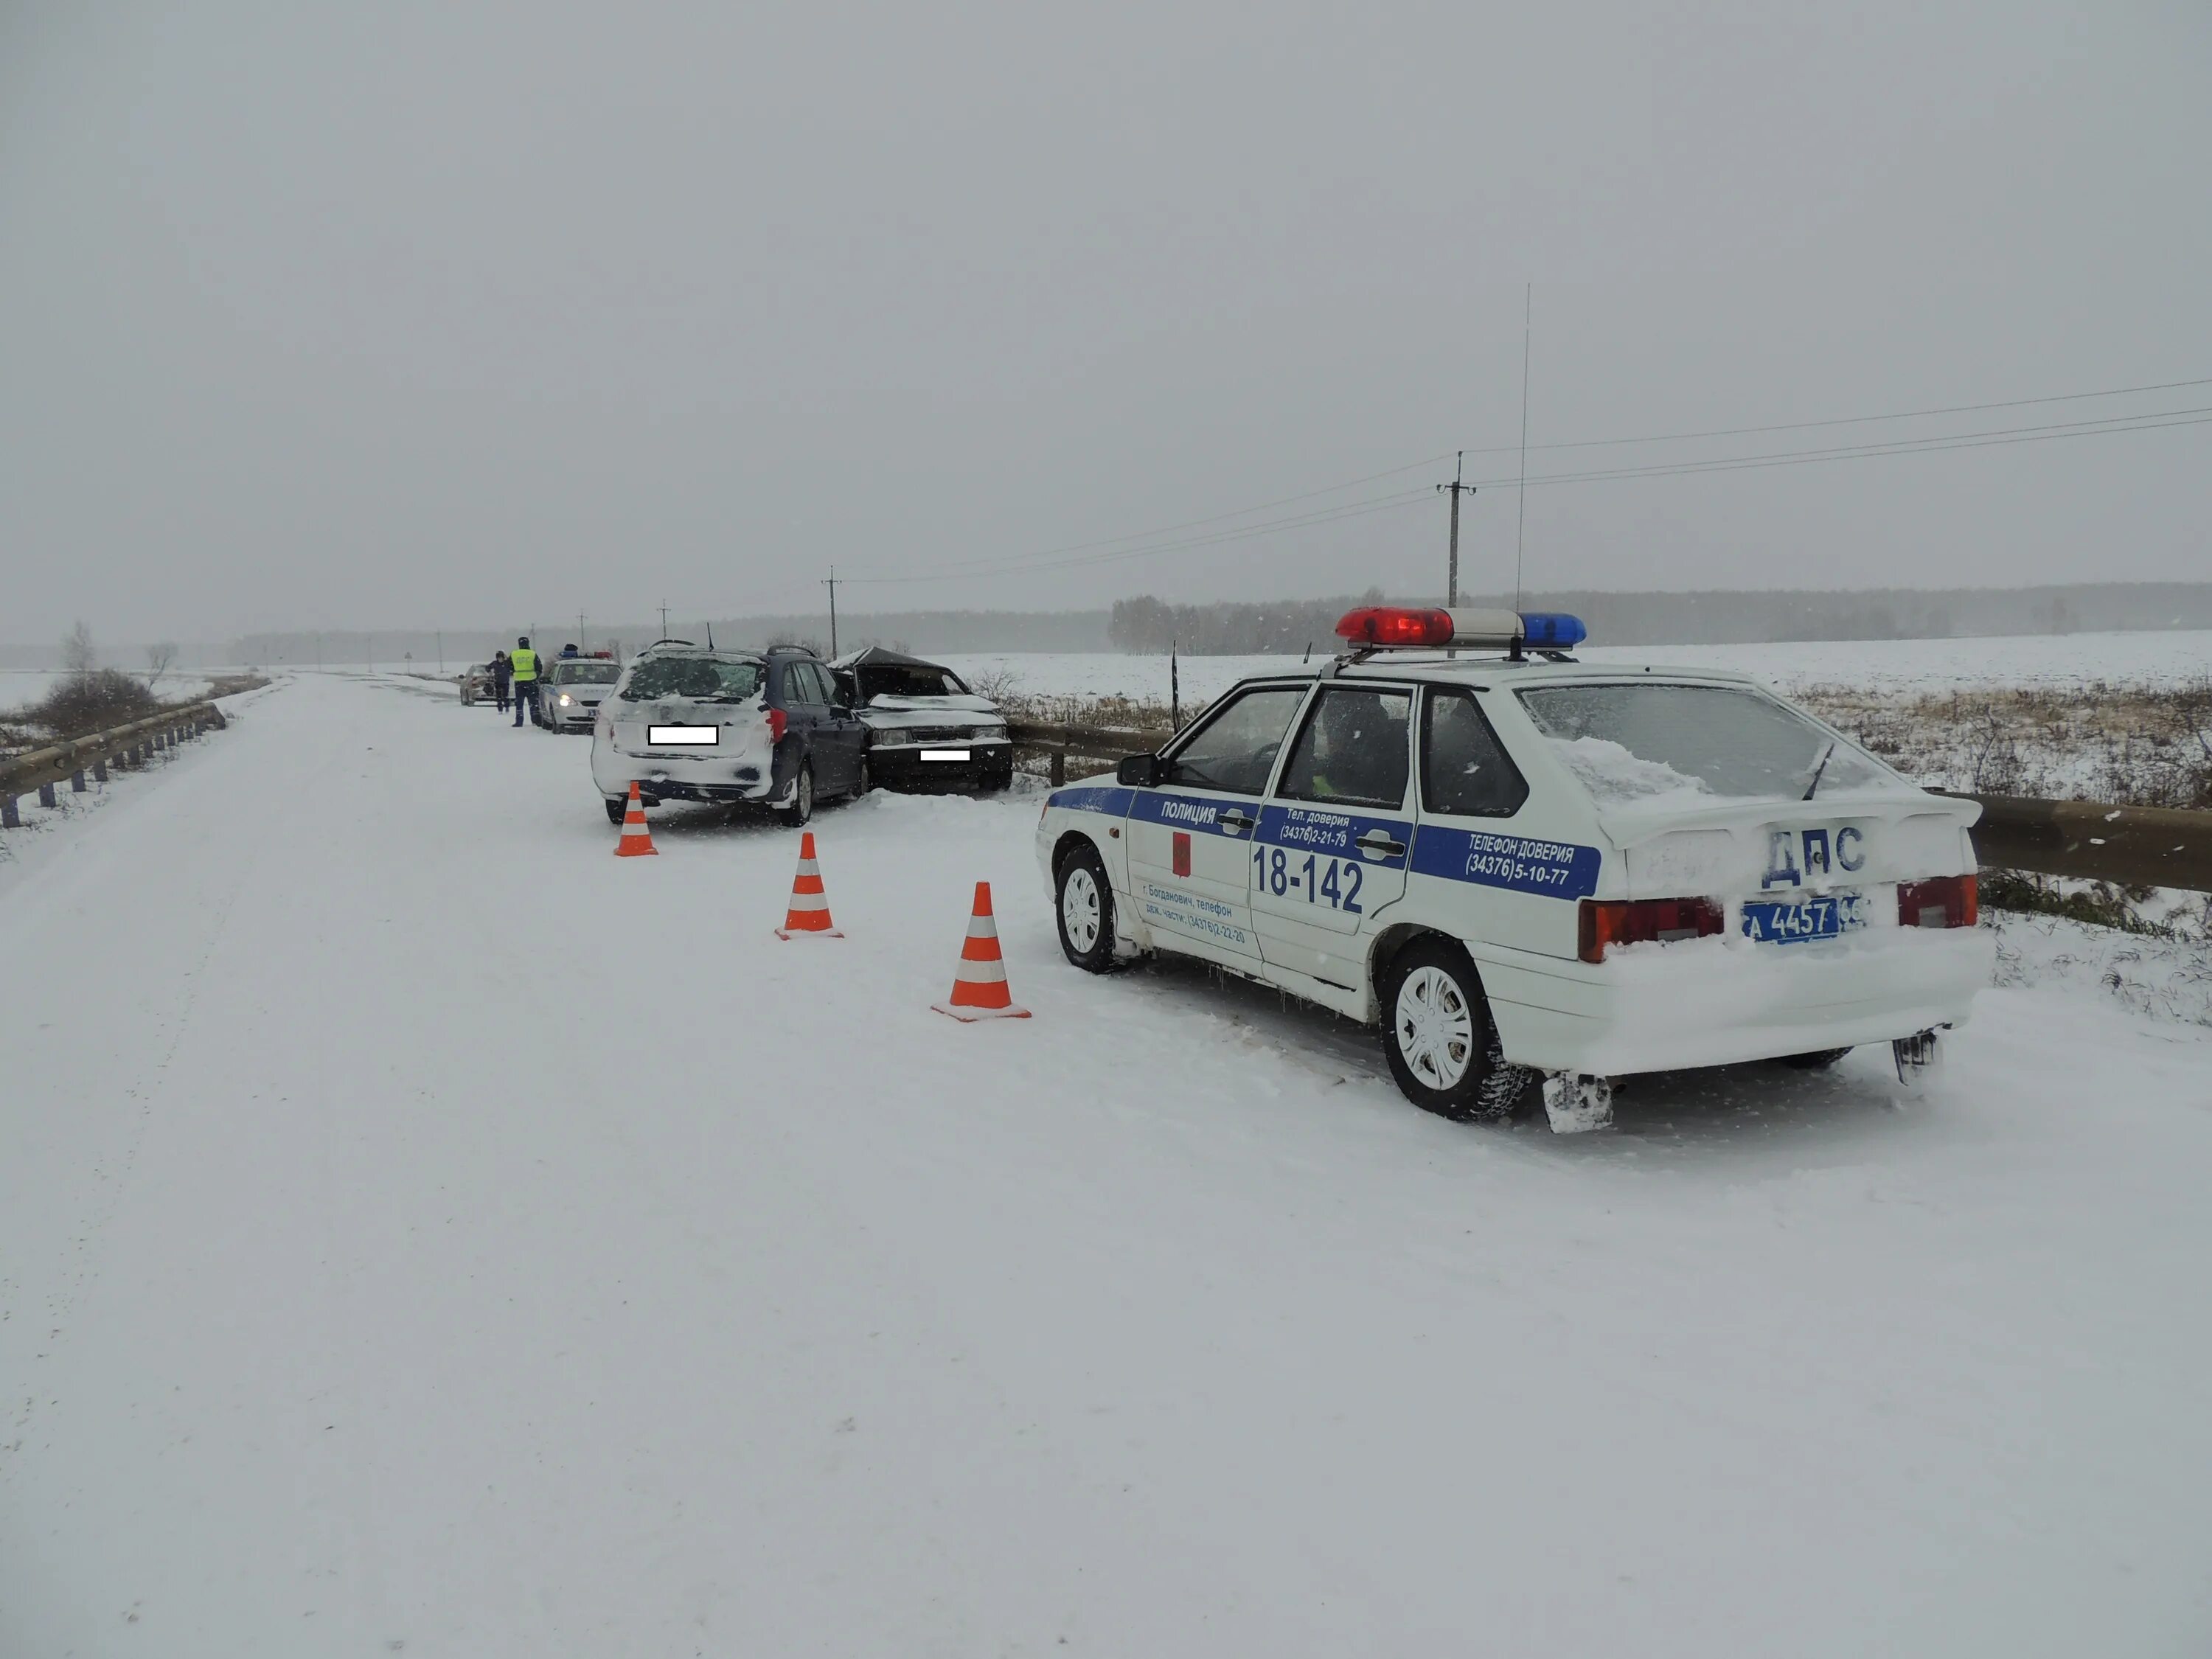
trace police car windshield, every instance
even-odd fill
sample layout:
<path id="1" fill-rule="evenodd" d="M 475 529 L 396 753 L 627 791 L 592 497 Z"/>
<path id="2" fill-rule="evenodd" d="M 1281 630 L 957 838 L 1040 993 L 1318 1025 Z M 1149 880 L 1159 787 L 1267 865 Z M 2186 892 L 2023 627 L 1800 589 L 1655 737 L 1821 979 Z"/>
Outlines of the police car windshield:
<path id="1" fill-rule="evenodd" d="M 1820 796 L 1895 783 L 1894 775 L 1783 704 L 1753 692 L 1727 687 L 1674 684 L 1613 684 L 1531 687 L 1517 694 L 1536 726 L 1553 740 L 1577 778 L 1601 805 L 1696 797 L 1803 799 L 1818 768 Z"/>
<path id="2" fill-rule="evenodd" d="M 642 660 L 634 667 L 629 681 L 618 695 L 625 701 L 640 702 L 671 698 L 686 698 L 702 701 L 743 701 L 760 691 L 764 665 L 757 660 L 687 656 L 659 656 Z"/>
<path id="3" fill-rule="evenodd" d="M 571 659 L 556 665 L 555 679 L 561 684 L 612 684 L 619 678 L 620 667 L 611 661 L 590 660 L 583 661 Z"/>

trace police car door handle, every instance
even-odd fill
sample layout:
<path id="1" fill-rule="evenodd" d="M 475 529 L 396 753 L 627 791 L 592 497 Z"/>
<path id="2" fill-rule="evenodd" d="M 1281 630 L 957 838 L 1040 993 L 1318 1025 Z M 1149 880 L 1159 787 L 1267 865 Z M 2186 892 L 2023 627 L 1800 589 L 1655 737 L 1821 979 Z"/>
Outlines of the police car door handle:
<path id="1" fill-rule="evenodd" d="M 1233 835 L 1239 835 L 1254 827 L 1258 820 L 1236 808 L 1231 808 L 1220 813 L 1218 822 Z"/>
<path id="2" fill-rule="evenodd" d="M 1406 850 L 1406 844 L 1394 838 L 1386 831 L 1376 828 L 1357 838 L 1355 844 L 1364 852 L 1383 857 L 1393 857 L 1403 854 Z"/>

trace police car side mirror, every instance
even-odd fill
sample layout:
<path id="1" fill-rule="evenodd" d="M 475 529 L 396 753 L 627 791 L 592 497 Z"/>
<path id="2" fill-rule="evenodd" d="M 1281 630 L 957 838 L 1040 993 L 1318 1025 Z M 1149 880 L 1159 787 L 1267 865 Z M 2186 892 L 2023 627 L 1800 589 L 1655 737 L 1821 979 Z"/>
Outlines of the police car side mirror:
<path id="1" fill-rule="evenodd" d="M 1117 781 L 1122 784 L 1145 787 L 1158 787 L 1162 767 L 1158 754 L 1148 753 L 1126 757 L 1119 762 L 1117 769 Z"/>

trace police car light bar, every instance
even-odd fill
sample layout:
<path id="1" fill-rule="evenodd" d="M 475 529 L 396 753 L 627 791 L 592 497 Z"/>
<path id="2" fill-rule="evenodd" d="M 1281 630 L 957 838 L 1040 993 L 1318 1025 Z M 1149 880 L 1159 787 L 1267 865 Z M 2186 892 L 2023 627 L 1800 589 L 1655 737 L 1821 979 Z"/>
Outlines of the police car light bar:
<path id="1" fill-rule="evenodd" d="M 1516 652 L 1524 645 L 1545 651 L 1564 651 L 1585 640 L 1588 632 L 1579 618 L 1563 613 L 1519 613 L 1501 610 L 1370 606 L 1353 610 L 1341 617 L 1334 631 L 1356 650 L 1462 648 L 1504 648 Z"/>

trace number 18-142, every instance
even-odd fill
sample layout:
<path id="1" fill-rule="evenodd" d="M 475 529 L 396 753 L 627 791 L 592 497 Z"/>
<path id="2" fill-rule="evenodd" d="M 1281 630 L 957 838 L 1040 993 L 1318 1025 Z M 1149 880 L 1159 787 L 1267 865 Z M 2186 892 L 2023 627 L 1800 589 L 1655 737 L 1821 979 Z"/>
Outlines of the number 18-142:
<path id="1" fill-rule="evenodd" d="M 1310 903 L 1324 902 L 1352 915 L 1364 914 L 1357 900 L 1364 880 L 1362 867 L 1356 862 L 1333 859 L 1322 860 L 1311 853 L 1294 862 L 1285 848 L 1261 846 L 1254 848 L 1255 878 L 1257 887 L 1278 896 L 1301 890 Z"/>

